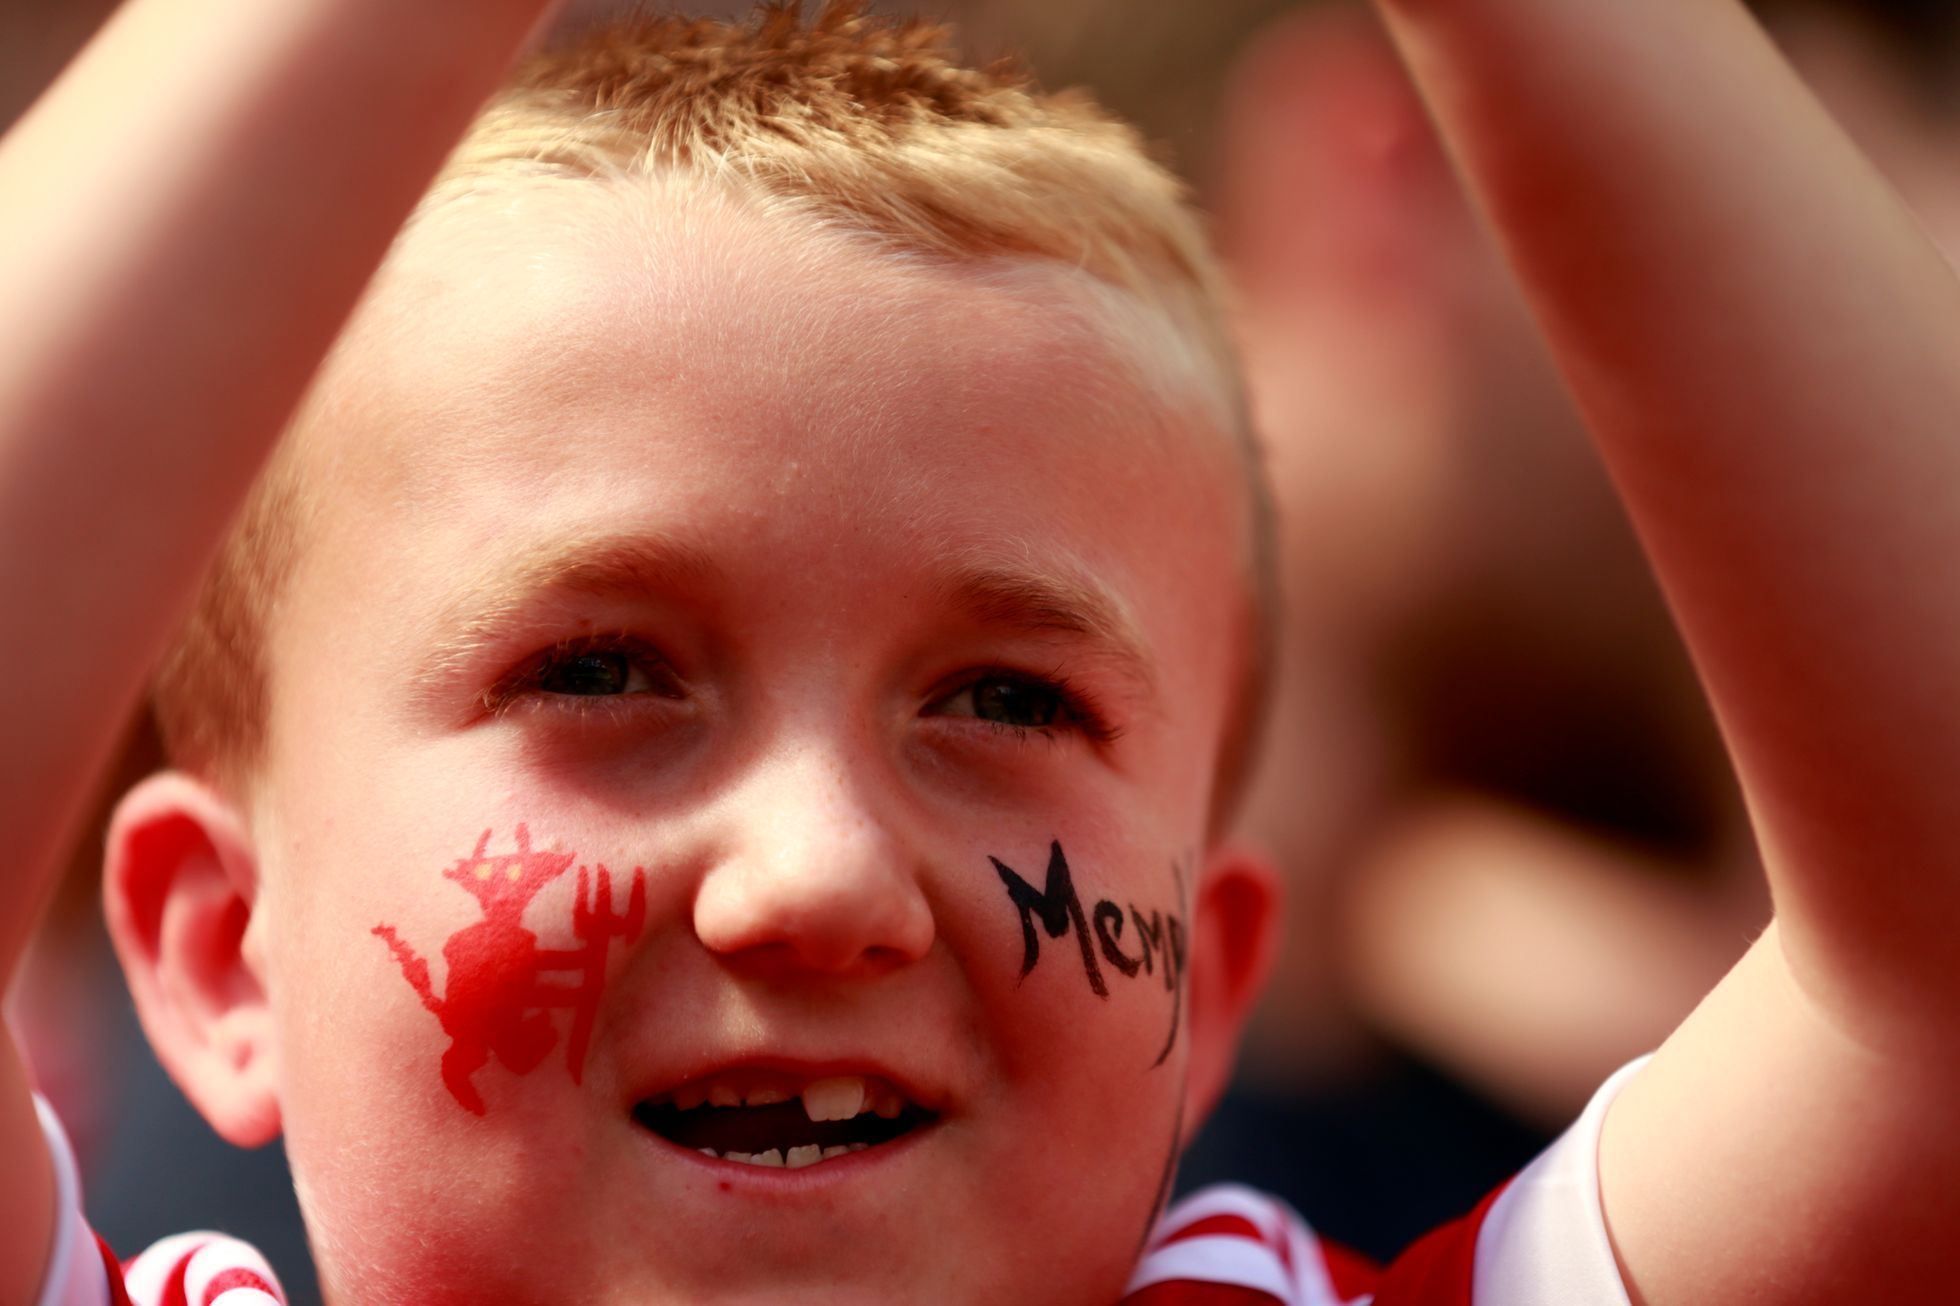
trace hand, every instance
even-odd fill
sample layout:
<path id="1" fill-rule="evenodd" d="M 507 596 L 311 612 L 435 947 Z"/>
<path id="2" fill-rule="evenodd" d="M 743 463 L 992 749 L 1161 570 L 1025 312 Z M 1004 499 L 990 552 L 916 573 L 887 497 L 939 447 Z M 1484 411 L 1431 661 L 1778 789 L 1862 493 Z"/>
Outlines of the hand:
<path id="1" fill-rule="evenodd" d="M 1949 1124 L 1960 968 L 1947 933 L 1960 901 L 1950 848 L 1948 781 L 1960 766 L 1960 622 L 1942 564 L 1960 545 L 1960 296 L 1949 268 L 1737 4 L 1726 1 L 1382 0 L 1397 39 L 1500 236 L 1607 460 L 1687 636 L 1744 783 L 1778 908 L 1778 922 L 1627 1090 L 1608 1118 L 1601 1176 L 1614 1245 L 1640 1300 L 1789 1302 L 1911 1296 L 1946 1273 L 1932 1249 L 1959 1213 L 1960 1137 Z"/>
<path id="2" fill-rule="evenodd" d="M 9 858 L 0 878 L 0 976 L 12 974 L 86 796 L 201 572 L 313 371 L 429 177 L 549 5 L 540 0 L 300 0 L 242 6 L 214 0 L 132 0 L 0 146 L 0 452 L 0 740 L 0 826 L 9 832 Z M 0 1301 L 34 1300 L 52 1227 L 50 1174 L 19 1061 L 10 1043 L 0 1042 L 0 1155 L 18 1159 L 0 1190 Z"/>

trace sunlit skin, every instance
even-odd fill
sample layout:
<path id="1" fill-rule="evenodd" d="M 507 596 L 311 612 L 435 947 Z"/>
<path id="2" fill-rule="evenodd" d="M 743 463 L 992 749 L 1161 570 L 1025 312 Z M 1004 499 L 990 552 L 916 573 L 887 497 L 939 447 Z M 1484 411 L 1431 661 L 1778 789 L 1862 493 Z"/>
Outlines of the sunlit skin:
<path id="1" fill-rule="evenodd" d="M 439 213 L 415 229 L 334 362 L 307 436 L 321 508 L 273 627 L 271 745 L 249 815 L 262 881 L 245 950 L 263 967 L 280 1033 L 279 1112 L 327 1293 L 338 1301 L 1112 1301 L 1121 1290 L 1160 1191 L 1193 1060 L 1230 1032 L 1192 1017 L 1160 1065 L 1169 1017 L 1163 980 L 1088 986 L 1072 939 L 1042 939 L 1042 962 L 1023 977 L 1022 923 L 991 858 L 1037 876 L 1059 842 L 1081 898 L 1189 914 L 1217 854 L 1206 851 L 1212 769 L 1240 651 L 1243 504 L 1229 444 L 1195 416 L 1203 404 L 1147 382 L 1165 370 L 1119 352 L 1069 269 L 899 266 L 689 189 L 611 191 L 585 183 Z M 372 928 L 381 921 L 429 951 L 483 915 L 444 875 L 484 833 L 522 822 L 534 847 L 645 872 L 645 929 L 615 944 L 581 1077 L 490 1064 L 473 1075 L 485 1114 L 462 1110 L 437 1071 L 447 1039 Z M 900 1142 L 800 1171 L 766 1171 L 708 1160 L 655 1139 L 632 1121 L 634 1103 L 686 1079 L 738 1065 L 884 1074 L 941 1119 Z M 1059 621 L 1005 597 L 1025 576 L 1102 598 L 1097 621 Z M 574 875 L 542 884 L 523 919 L 543 948 L 567 947 Z"/>
<path id="2" fill-rule="evenodd" d="M 584 1058 L 604 988 L 610 946 L 615 938 L 630 943 L 643 928 L 645 871 L 636 868 L 625 910 L 614 912 L 609 869 L 579 866 L 569 920 L 561 927 L 570 933 L 571 946 L 545 947 L 523 921 L 530 903 L 545 885 L 570 870 L 574 853 L 531 849 L 526 828 L 519 824 L 513 851 L 492 853 L 487 829 L 472 851 L 443 874 L 478 899 L 484 918 L 452 934 L 441 948 L 447 971 L 444 993 L 436 995 L 427 962 L 390 924 L 378 924 L 371 932 L 386 943 L 412 989 L 451 1040 L 441 1059 L 442 1082 L 461 1107 L 482 1116 L 487 1110 L 472 1077 L 493 1058 L 513 1073 L 530 1074 L 553 1050 L 561 1036 L 554 1013 L 567 1010 L 565 1067 L 575 1083 L 582 1082 Z"/>

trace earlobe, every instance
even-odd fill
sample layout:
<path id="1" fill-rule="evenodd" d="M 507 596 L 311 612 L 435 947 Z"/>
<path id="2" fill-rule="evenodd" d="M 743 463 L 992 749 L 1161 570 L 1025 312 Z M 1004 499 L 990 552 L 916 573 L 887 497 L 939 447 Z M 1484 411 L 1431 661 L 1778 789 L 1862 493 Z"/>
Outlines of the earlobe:
<path id="1" fill-rule="evenodd" d="M 1281 922 L 1281 879 L 1266 857 L 1246 846 L 1227 843 L 1212 850 L 1204 865 L 1193 906 L 1191 950 L 1187 965 L 1190 1044 L 1190 1058 L 1187 1080 L 1185 1135 L 1190 1137 L 1216 1104 L 1232 1074 L 1241 1032 L 1269 974 Z"/>
<path id="2" fill-rule="evenodd" d="M 105 855 L 104 901 L 108 927 L 147 1037 L 167 1071 L 220 1135 L 240 1146 L 260 1146 L 279 1134 L 276 1042 L 259 958 L 251 942 L 258 881 L 253 846 L 234 808 L 208 785 L 182 773 L 164 772 L 146 778 L 124 795 L 111 820 Z"/>

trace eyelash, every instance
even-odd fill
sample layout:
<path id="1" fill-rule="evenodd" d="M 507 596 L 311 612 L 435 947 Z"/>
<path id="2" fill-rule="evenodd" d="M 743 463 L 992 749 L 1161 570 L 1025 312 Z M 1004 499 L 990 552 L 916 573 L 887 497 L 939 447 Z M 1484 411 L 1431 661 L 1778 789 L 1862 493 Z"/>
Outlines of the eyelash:
<path id="1" fill-rule="evenodd" d="M 527 698 L 552 700 L 552 710 L 584 717 L 617 715 L 630 710 L 630 702 L 651 697 L 671 699 L 680 695 L 662 692 L 658 686 L 675 684 L 678 679 L 665 659 L 650 644 L 626 634 L 580 636 L 566 640 L 530 656 L 482 693 L 483 707 L 494 716 L 504 716 Z M 622 656 L 641 667 L 657 687 L 654 691 L 612 695 L 583 695 L 549 692 L 542 687 L 546 674 L 580 657 L 606 654 Z"/>
<path id="2" fill-rule="evenodd" d="M 505 716 L 526 699 L 549 699 L 553 710 L 586 719 L 618 716 L 633 710 L 632 702 L 650 697 L 672 699 L 681 696 L 656 690 L 614 695 L 584 695 L 549 692 L 542 687 L 546 674 L 577 658 L 599 654 L 620 655 L 639 664 L 656 684 L 678 681 L 671 667 L 655 648 L 628 634 L 583 636 L 563 641 L 528 658 L 482 693 L 483 706 L 492 716 Z M 1057 721 L 1041 726 L 1021 726 L 973 717 L 975 724 L 1023 743 L 1040 738 L 1054 743 L 1073 732 L 1098 745 L 1114 742 L 1124 732 L 1111 721 L 1099 698 L 1059 670 L 1039 675 L 1002 667 L 989 667 L 968 673 L 929 700 L 928 707 L 938 707 L 990 681 L 1006 682 L 1055 696 L 1059 707 Z"/>
<path id="3" fill-rule="evenodd" d="M 1105 745 L 1118 739 L 1123 731 L 1112 722 L 1098 697 L 1058 670 L 1043 674 L 1035 674 L 992 666 L 963 676 L 950 688 L 931 698 L 930 706 L 940 706 L 988 681 L 1002 681 L 1050 694 L 1059 701 L 1058 720 L 1046 726 L 1021 726 L 973 718 L 977 725 L 988 727 L 994 733 L 1025 742 L 1040 738 L 1054 743 L 1074 732 L 1093 742 Z"/>

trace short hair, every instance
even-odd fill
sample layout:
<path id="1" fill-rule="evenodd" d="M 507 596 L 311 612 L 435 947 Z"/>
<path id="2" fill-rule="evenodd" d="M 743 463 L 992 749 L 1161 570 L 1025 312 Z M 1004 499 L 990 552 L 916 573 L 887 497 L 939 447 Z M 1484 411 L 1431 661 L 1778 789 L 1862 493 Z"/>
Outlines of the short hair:
<path id="1" fill-rule="evenodd" d="M 1229 820 L 1249 768 L 1273 655 L 1274 599 L 1271 509 L 1230 342 L 1223 277 L 1182 184 L 1149 156 L 1136 132 L 1078 92 L 1040 93 L 1016 65 L 971 68 L 956 61 L 946 26 L 868 16 L 860 0 L 831 0 L 806 20 L 795 3 L 767 3 L 746 25 L 649 15 L 603 26 L 527 60 L 476 120 L 417 210 L 422 214 L 505 176 L 580 178 L 664 174 L 700 177 L 905 252 L 962 261 L 1014 255 L 1077 267 L 1166 315 L 1195 353 L 1245 472 L 1247 589 L 1241 667 L 1212 790 L 1213 834 Z M 306 498 L 290 438 L 259 483 L 207 577 L 191 617 L 157 675 L 153 703 L 170 759 L 237 792 L 262 761 L 270 694 L 264 647 L 268 620 L 296 556 Z"/>

